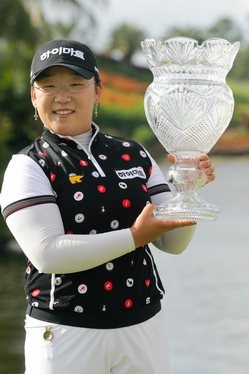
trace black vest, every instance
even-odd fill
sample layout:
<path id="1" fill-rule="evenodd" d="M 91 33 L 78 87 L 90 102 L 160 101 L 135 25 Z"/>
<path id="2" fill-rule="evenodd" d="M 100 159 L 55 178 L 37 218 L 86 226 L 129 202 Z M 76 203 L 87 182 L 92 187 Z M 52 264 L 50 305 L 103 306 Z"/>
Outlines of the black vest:
<path id="1" fill-rule="evenodd" d="M 20 152 L 27 155 L 37 162 L 49 179 L 54 191 L 55 201 L 60 210 L 66 233 L 75 234 L 87 234 L 92 235 L 130 227 L 150 198 L 146 185 L 151 172 L 151 161 L 143 147 L 134 141 L 108 136 L 101 133 L 95 133 L 91 148 L 90 158 L 73 140 L 60 137 L 45 129 L 44 133 L 31 146 Z M 29 304 L 29 314 L 40 319 L 63 324 L 86 327 L 99 328 L 113 328 L 126 326 L 142 322 L 156 314 L 160 309 L 160 300 L 163 296 L 164 291 L 149 247 L 145 246 L 102 265 L 86 271 L 68 274 L 47 274 L 39 273 L 35 267 L 29 262 L 26 274 L 26 291 Z M 51 300 L 51 291 L 53 296 Z"/>

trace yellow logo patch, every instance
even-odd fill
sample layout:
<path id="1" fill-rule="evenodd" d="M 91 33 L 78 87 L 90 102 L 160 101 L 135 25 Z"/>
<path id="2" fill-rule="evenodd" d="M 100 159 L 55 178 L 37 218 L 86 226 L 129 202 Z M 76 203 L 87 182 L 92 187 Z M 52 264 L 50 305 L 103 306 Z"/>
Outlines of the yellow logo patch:
<path id="1" fill-rule="evenodd" d="M 71 184 L 81 183 L 83 178 L 83 175 L 73 175 L 75 174 L 69 176 L 69 181 L 70 179 Z"/>

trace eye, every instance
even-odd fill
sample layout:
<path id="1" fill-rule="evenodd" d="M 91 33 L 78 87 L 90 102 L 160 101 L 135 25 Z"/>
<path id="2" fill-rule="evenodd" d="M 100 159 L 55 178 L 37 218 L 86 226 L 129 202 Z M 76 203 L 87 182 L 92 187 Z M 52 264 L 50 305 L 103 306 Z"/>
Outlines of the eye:
<path id="1" fill-rule="evenodd" d="M 71 83 L 70 86 L 73 87 L 82 87 L 85 85 L 81 83 Z"/>

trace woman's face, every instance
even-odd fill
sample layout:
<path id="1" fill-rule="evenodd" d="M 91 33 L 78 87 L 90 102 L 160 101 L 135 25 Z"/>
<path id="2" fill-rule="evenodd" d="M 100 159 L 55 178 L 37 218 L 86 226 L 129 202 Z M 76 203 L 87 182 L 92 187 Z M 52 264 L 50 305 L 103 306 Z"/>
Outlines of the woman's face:
<path id="1" fill-rule="evenodd" d="M 92 117 L 94 105 L 99 102 L 102 90 L 101 85 L 96 86 L 94 77 L 88 80 L 71 70 L 64 67 L 56 66 L 47 69 L 34 83 L 31 89 L 31 98 L 33 105 L 37 109 L 39 116 L 45 127 L 58 134 L 65 136 L 75 136 L 86 132 L 91 129 Z"/>

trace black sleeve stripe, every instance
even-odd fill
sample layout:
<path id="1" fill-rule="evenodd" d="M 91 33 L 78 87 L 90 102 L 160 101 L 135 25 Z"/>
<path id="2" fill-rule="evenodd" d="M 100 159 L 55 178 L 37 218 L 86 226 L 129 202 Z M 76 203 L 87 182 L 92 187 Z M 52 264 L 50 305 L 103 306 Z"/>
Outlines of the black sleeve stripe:
<path id="1" fill-rule="evenodd" d="M 169 186 L 166 184 L 162 184 L 158 185 L 148 188 L 148 191 L 150 195 L 151 196 L 161 193 L 165 192 L 169 192 L 170 190 Z"/>
<path id="2" fill-rule="evenodd" d="M 29 198 L 20 200 L 9 205 L 5 208 L 3 210 L 2 214 L 4 219 L 6 220 L 8 216 L 15 212 L 24 208 L 36 205 L 48 203 L 56 203 L 56 199 L 54 196 L 50 195 L 44 195 L 42 196 L 33 197 Z"/>

